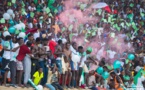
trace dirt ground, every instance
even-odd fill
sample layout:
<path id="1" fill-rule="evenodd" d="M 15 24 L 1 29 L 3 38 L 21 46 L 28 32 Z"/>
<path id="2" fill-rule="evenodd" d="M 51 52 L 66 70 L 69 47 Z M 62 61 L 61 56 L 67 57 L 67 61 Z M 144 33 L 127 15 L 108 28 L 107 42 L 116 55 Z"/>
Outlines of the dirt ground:
<path id="1" fill-rule="evenodd" d="M 0 90 L 35 90 L 32 88 L 23 88 L 17 87 L 19 88 L 8 87 L 0 86 Z M 90 90 L 88 89 L 78 89 L 72 88 L 74 89 L 64 89 L 67 90 Z M 50 90 L 46 88 L 45 88 L 42 90 Z"/>

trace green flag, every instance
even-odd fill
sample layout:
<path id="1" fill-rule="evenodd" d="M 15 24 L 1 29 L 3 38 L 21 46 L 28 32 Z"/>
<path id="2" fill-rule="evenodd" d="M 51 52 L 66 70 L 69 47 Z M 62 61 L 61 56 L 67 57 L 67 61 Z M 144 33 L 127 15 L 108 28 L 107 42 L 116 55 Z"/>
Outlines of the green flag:
<path id="1" fill-rule="evenodd" d="M 129 18 L 131 22 L 132 22 L 134 14 L 133 16 L 133 14 L 129 14 L 128 13 L 127 18 Z"/>
<path id="2" fill-rule="evenodd" d="M 111 17 L 108 17 L 108 22 L 111 23 Z"/>
<path id="3" fill-rule="evenodd" d="M 72 23 L 68 28 L 69 31 L 72 31 L 73 27 Z"/>
<path id="4" fill-rule="evenodd" d="M 26 11 L 25 13 L 25 8 L 23 8 L 21 9 L 22 15 L 27 15 Z"/>
<path id="5" fill-rule="evenodd" d="M 138 31 L 138 29 L 134 22 L 132 24 L 132 28 L 136 31 Z"/>
<path id="6" fill-rule="evenodd" d="M 53 16 L 50 12 L 49 15 L 50 17 L 54 17 Z"/>
<path id="7" fill-rule="evenodd" d="M 99 8 L 96 12 L 100 15 L 101 15 L 102 10 L 100 9 Z"/>
<path id="8" fill-rule="evenodd" d="M 131 2 L 130 7 L 134 7 L 134 4 L 132 3 Z"/>
<path id="9" fill-rule="evenodd" d="M 49 1 L 48 5 L 52 5 L 55 1 L 56 0 L 49 0 Z"/>
<path id="10" fill-rule="evenodd" d="M 145 15 L 144 13 L 140 12 L 141 17 L 144 17 Z"/>
<path id="11" fill-rule="evenodd" d="M 38 2 L 38 0 L 34 0 L 34 3 L 37 4 Z"/>
<path id="12" fill-rule="evenodd" d="M 134 77 L 134 82 L 136 86 L 138 82 L 138 78 L 142 77 L 141 76 L 142 69 L 140 69 L 136 75 Z"/>
<path id="13" fill-rule="evenodd" d="M 111 33 L 110 37 L 111 36 L 113 38 L 115 38 L 115 33 Z"/>
<path id="14" fill-rule="evenodd" d="M 124 27 L 124 22 L 123 23 L 122 21 L 121 26 Z"/>
<path id="15" fill-rule="evenodd" d="M 17 35 L 21 32 L 18 30 L 16 30 L 15 33 Z"/>
<path id="16" fill-rule="evenodd" d="M 67 29 L 64 27 L 61 29 L 62 31 L 63 32 Z"/>
<path id="17" fill-rule="evenodd" d="M 22 7 L 25 7 L 25 4 L 22 0 Z"/>
<path id="18" fill-rule="evenodd" d="M 73 34 L 72 32 L 70 35 L 69 33 L 70 42 L 72 40 Z"/>
<path id="19" fill-rule="evenodd" d="M 34 12 L 30 12 L 31 19 L 32 18 L 34 17 Z"/>
<path id="20" fill-rule="evenodd" d="M 8 30 L 6 26 L 4 27 L 4 31 Z"/>
<path id="21" fill-rule="evenodd" d="M 45 13 L 50 13 L 50 10 L 48 6 L 45 11 L 47 12 Z"/>
<path id="22" fill-rule="evenodd" d="M 23 27 L 21 31 L 23 32 L 27 32 L 26 31 Z"/>
<path id="23" fill-rule="evenodd" d="M 55 8 L 54 13 L 57 14 L 58 12 L 57 8 L 56 10 Z"/>
<path id="24" fill-rule="evenodd" d="M 15 5 L 16 1 L 17 0 L 12 0 L 12 4 L 13 2 Z"/>
<path id="25" fill-rule="evenodd" d="M 96 36 L 96 31 L 93 31 L 92 34 L 92 36 Z"/>
<path id="26" fill-rule="evenodd" d="M 3 18 L 1 18 L 0 22 L 4 24 L 5 23 L 5 19 Z"/>
<path id="27" fill-rule="evenodd" d="M 86 8 L 87 4 L 81 4 L 80 7 L 81 10 L 84 10 Z"/>
<path id="28" fill-rule="evenodd" d="M 85 74 L 83 69 L 80 80 L 80 84 L 78 85 L 82 85 L 85 84 L 85 80 L 83 79 L 85 79 L 84 74 Z"/>

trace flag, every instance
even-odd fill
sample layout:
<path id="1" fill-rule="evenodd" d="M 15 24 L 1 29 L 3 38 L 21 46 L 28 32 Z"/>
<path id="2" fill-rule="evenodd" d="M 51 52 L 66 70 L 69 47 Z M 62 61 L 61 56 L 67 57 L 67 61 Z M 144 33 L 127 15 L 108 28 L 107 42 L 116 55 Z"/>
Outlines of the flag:
<path id="1" fill-rule="evenodd" d="M 134 84 L 137 85 L 138 81 L 137 83 L 138 79 L 139 77 L 140 79 L 142 70 L 141 68 L 138 73 L 134 76 Z"/>
<path id="2" fill-rule="evenodd" d="M 84 84 L 85 84 L 85 80 L 83 79 L 85 79 L 84 75 L 84 71 L 83 69 L 80 79 L 79 87 L 80 86 Z"/>
<path id="3" fill-rule="evenodd" d="M 112 12 L 109 6 L 105 6 L 107 7 L 102 8 L 109 13 L 111 13 Z"/>

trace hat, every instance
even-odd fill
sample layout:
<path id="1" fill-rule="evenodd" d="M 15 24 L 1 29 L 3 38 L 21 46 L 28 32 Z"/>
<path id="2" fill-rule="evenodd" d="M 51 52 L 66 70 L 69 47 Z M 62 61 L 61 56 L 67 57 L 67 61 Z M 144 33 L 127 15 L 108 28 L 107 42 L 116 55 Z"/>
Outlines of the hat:
<path id="1" fill-rule="evenodd" d="M 87 50 L 87 51 L 91 53 L 93 51 L 92 47 L 88 47 Z"/>

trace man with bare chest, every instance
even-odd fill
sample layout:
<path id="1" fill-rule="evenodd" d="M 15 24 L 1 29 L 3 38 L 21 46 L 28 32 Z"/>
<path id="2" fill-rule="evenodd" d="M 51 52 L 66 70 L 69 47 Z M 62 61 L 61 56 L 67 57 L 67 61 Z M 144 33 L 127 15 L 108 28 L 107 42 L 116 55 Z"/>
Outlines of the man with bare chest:
<path id="1" fill-rule="evenodd" d="M 41 44 L 40 45 L 41 41 L 40 38 L 36 38 L 35 44 L 32 49 L 32 53 L 33 53 L 35 58 L 32 58 L 32 62 L 31 69 L 32 69 L 31 73 L 31 77 L 33 77 L 33 75 L 36 71 L 38 66 L 39 54 L 39 47 Z"/>
<path id="2" fill-rule="evenodd" d="M 67 44 L 66 42 L 65 47 L 63 50 L 64 53 L 67 58 L 68 61 L 69 59 L 70 61 L 71 57 L 70 44 L 68 42 Z"/>
<path id="3" fill-rule="evenodd" d="M 63 40 L 58 40 L 58 45 L 57 45 L 55 50 L 56 60 L 56 64 L 58 68 L 59 74 L 62 74 L 62 61 L 61 60 L 63 52 L 62 41 Z"/>
<path id="4" fill-rule="evenodd" d="M 63 81 L 62 82 L 64 87 L 66 87 L 67 86 L 66 82 L 68 82 L 68 88 L 70 87 L 71 80 L 72 76 L 70 64 L 71 57 L 70 44 L 67 42 L 65 45 L 64 50 L 63 48 L 64 57 L 64 61 L 65 65 L 64 63 L 65 67 L 65 70 L 63 74 L 64 74 L 63 77 Z"/>
<path id="5" fill-rule="evenodd" d="M 48 61 L 47 57 L 48 53 L 45 47 L 44 46 L 45 43 L 43 42 L 44 43 L 40 44 L 38 50 L 39 48 L 39 63 L 40 67 L 44 68 L 43 69 L 43 73 L 44 75 L 42 79 L 41 84 L 42 85 L 44 86 L 46 83 L 47 82 L 48 70 L 47 59 Z"/>

